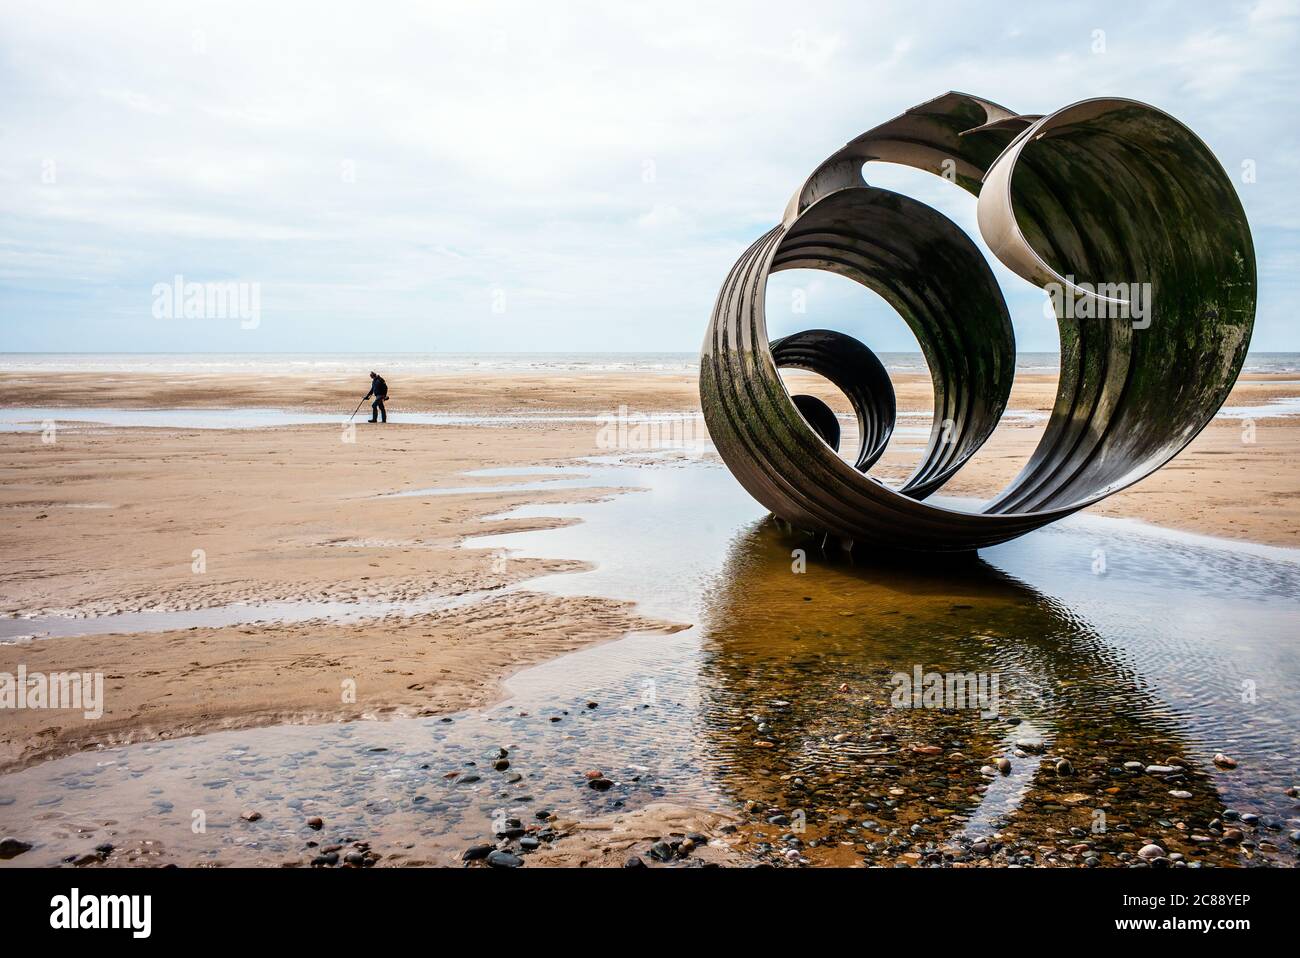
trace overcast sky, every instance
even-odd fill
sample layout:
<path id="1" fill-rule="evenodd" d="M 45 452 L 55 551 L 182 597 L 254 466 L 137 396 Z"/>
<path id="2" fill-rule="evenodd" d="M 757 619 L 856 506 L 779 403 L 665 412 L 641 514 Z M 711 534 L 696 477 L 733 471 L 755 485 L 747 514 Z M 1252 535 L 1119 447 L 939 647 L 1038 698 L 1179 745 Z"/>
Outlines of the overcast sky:
<path id="1" fill-rule="evenodd" d="M 718 286 L 740 251 L 778 220 L 789 195 L 818 162 L 861 131 L 952 88 L 1028 113 L 1048 112 L 1083 98 L 1117 94 L 1149 102 L 1182 119 L 1210 145 L 1236 183 L 1255 234 L 1261 289 L 1253 350 L 1300 350 L 1295 304 L 1300 287 L 1300 145 L 1297 2 L 1008 4 L 742 3 L 325 3 L 0 3 L 0 351 L 696 350 Z M 878 350 L 916 350 L 915 338 L 876 296 L 837 277 L 803 273 L 774 278 L 768 297 L 772 335 L 819 324 L 850 331 Z M 259 283 L 261 322 L 249 330 L 233 319 L 155 319 L 153 286 L 181 274 L 187 281 Z M 976 237 L 973 197 L 928 174 L 890 169 L 871 178 L 937 206 Z M 1042 293 L 998 267 L 1023 351 L 1057 349 L 1056 327 L 1041 314 Z M 807 314 L 790 315 L 790 286 L 807 290 Z M 1257 182 L 1243 182 L 1243 162 L 1253 161 Z"/>

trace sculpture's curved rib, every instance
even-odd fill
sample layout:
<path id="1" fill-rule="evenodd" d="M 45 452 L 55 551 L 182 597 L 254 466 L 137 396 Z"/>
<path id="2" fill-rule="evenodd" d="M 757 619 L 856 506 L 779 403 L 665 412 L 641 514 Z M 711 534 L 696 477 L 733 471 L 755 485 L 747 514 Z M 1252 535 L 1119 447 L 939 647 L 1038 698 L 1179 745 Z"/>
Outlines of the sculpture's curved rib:
<path id="1" fill-rule="evenodd" d="M 701 398 L 706 421 L 720 454 L 746 489 L 773 512 L 791 523 L 862 544 L 912 550 L 968 550 L 1006 541 L 1107 496 L 1151 473 L 1187 445 L 1226 400 L 1244 358 L 1254 317 L 1255 271 L 1250 231 L 1232 185 L 1206 146 L 1185 126 L 1152 106 L 1116 99 L 1083 101 L 1046 116 L 1019 117 L 989 101 L 950 92 L 860 136 L 824 162 L 793 196 L 781 224 L 755 242 L 736 264 L 719 294 L 701 358 Z M 979 513 L 960 512 L 919 502 L 942 486 L 988 438 L 1005 408 L 1014 373 L 1014 338 L 1005 304 L 987 263 L 954 223 L 915 200 L 865 184 L 860 167 L 869 160 L 900 162 L 937 173 L 977 195 L 979 227 L 991 249 L 1014 272 L 1053 293 L 1062 340 L 1060 381 L 1052 416 L 1036 451 L 1015 481 Z M 763 301 L 769 273 L 792 268 L 821 268 L 852 278 L 884 296 L 913 329 L 930 366 L 935 392 L 935 420 L 926 452 L 913 475 L 896 491 L 863 474 L 881 456 L 892 430 L 894 395 L 874 354 L 853 338 L 819 329 L 768 343 Z M 852 467 L 811 426 L 776 374 L 779 366 L 799 366 L 824 374 L 851 398 L 864 442 Z"/>
<path id="2" fill-rule="evenodd" d="M 771 351 L 777 368 L 796 368 L 818 373 L 837 386 L 849 400 L 857 418 L 860 447 L 854 465 L 860 471 L 866 472 L 883 453 L 893 431 L 896 415 L 895 393 L 885 367 L 870 349 L 852 337 L 831 330 L 805 330 L 772 342 Z M 799 400 L 811 397 L 794 396 L 796 404 L 808 420 L 809 412 Z M 815 429 L 826 439 L 826 433 L 813 422 Z M 832 448 L 838 448 L 838 444 L 827 439 Z M 838 441 L 838 424 L 834 433 Z"/>

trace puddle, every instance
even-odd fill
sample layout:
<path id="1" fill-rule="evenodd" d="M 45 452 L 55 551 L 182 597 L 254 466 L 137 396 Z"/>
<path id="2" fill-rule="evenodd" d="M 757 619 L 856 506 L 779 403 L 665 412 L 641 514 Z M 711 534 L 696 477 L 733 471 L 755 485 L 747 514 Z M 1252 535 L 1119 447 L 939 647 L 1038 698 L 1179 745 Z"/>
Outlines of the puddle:
<path id="1" fill-rule="evenodd" d="M 1216 415 L 1216 418 L 1227 419 L 1259 419 L 1300 415 L 1300 396 L 1288 396 L 1276 398 L 1261 405 L 1223 406 Z"/>
<path id="2" fill-rule="evenodd" d="M 557 468 L 553 474 L 534 473 L 526 474 L 514 474 L 522 478 L 528 475 L 547 475 L 545 479 L 517 482 L 508 482 L 490 485 L 469 485 L 429 487 L 383 494 L 374 498 L 395 498 L 458 495 L 478 495 L 505 492 L 509 493 L 539 491 L 609 488 L 609 479 L 605 476 L 586 476 Z M 463 474 L 469 476 L 491 474 L 488 469 Z M 505 478 L 512 473 L 498 473 Z"/>
<path id="3" fill-rule="evenodd" d="M 0 778 L 0 829 L 37 845 L 10 864 L 53 864 L 109 840 L 121 848 L 148 840 L 159 861 L 266 864 L 310 862 L 309 841 L 364 840 L 390 860 L 456 864 L 465 846 L 490 840 L 505 818 L 535 823 L 539 810 L 581 820 L 661 799 L 745 813 L 745 848 L 757 858 L 775 858 L 791 845 L 812 861 L 924 864 L 950 847 L 965 855 L 980 840 L 1004 843 L 1008 861 L 1030 864 L 1086 843 L 1110 866 L 1152 839 L 1198 864 L 1296 863 L 1297 800 L 1284 794 L 1296 782 L 1300 737 L 1300 669 L 1295 652 L 1295 623 L 1300 620 L 1300 562 L 1296 550 L 1246 547 L 1105 518 L 1078 516 L 959 564 L 864 564 L 823 557 L 764 517 L 722 466 L 698 461 L 641 467 L 594 459 L 571 469 L 489 470 L 478 476 L 584 481 L 643 490 L 600 502 L 525 506 L 503 515 L 573 517 L 582 523 L 527 533 L 483 533 L 468 544 L 526 556 L 594 561 L 593 571 L 531 579 L 523 589 L 634 599 L 644 615 L 695 624 L 676 635 L 633 635 L 525 670 L 508 680 L 509 700 L 491 709 L 446 717 L 243 730 L 78 754 Z M 920 672 L 998 677 L 995 707 L 898 707 L 898 677 Z M 1226 809 L 1261 818 L 1228 846 L 1211 825 Z M 585 773 L 598 768 L 614 783 L 606 792 L 589 788 Z M 1236 770 L 1215 768 L 1215 753 L 1233 756 Z M 319 834 L 303 824 L 312 814 L 327 821 Z M 988 772 L 999 756 L 1009 760 L 1008 773 Z M 238 816 L 250 808 L 264 816 L 251 824 Z"/>
<path id="4" fill-rule="evenodd" d="M 479 590 L 452 596 L 430 596 L 400 601 L 361 600 L 339 601 L 288 601 L 257 603 L 236 603 L 199 609 L 126 612 L 95 616 L 49 616 L 0 618 L 0 645 L 20 643 L 39 639 L 112 634 L 133 634 L 275 622 L 296 623 L 323 620 L 346 623 L 394 617 L 410 617 L 463 606 L 500 594 L 499 590 Z"/>

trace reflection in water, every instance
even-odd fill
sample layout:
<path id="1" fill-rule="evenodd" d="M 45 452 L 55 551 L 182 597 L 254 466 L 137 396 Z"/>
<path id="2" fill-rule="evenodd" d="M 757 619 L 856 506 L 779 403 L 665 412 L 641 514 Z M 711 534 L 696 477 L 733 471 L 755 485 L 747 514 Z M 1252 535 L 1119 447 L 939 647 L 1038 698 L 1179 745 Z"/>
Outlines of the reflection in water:
<path id="1" fill-rule="evenodd" d="M 484 535 L 467 546 L 592 561 L 593 571 L 533 580 L 520 588 L 633 599 L 648 617 L 696 624 L 674 635 L 634 635 L 526 670 L 508 681 L 511 700 L 488 710 L 439 718 L 251 729 L 87 752 L 0 777 L 0 829 L 36 846 L 7 865 L 74 861 L 108 839 L 127 860 L 244 864 L 308 863 L 328 845 L 363 840 L 390 862 L 456 863 L 465 846 L 492 839 L 501 822 L 553 811 L 541 833 L 659 799 L 728 810 L 744 809 L 743 846 L 758 858 L 838 863 L 925 864 L 945 860 L 1120 865 L 1149 840 L 1196 863 L 1294 862 L 1297 802 L 1284 791 L 1294 783 L 1300 688 L 1293 633 L 1300 610 L 1300 565 L 1288 551 L 1229 546 L 1081 516 L 954 566 L 866 566 L 819 554 L 762 517 L 724 468 L 678 460 L 651 467 L 592 460 L 574 471 L 609 487 L 640 486 L 640 491 L 596 502 L 527 506 L 511 514 L 572 517 L 582 522 L 540 532 Z M 891 704 L 893 675 L 921 670 L 998 678 L 995 715 L 960 707 L 902 709 Z M 585 772 L 600 769 L 613 784 L 605 791 L 590 789 Z M 1216 751 L 1240 761 L 1234 771 L 1214 768 Z M 796 548 L 808 550 L 805 571 L 796 573 Z M 320 833 L 303 824 L 317 814 L 326 820 Z"/>
<path id="2" fill-rule="evenodd" d="M 769 521 L 758 524 L 731 553 L 710 601 L 700 685 L 705 690 L 700 726 L 710 740 L 715 772 L 738 801 L 754 803 L 769 841 L 783 834 L 817 844 L 803 854 L 843 861 L 845 848 L 874 861 L 972 857 L 968 846 L 999 831 L 1003 856 L 1029 864 L 1049 854 L 1080 862 L 1084 855 L 1132 852 L 1150 840 L 1198 861 L 1236 858 L 1210 827 L 1222 810 L 1213 781 L 1182 734 L 1182 723 L 1083 617 L 982 560 L 932 569 L 812 561 L 802 575 L 791 574 L 798 545 Z M 988 717 L 974 701 L 947 702 L 948 708 L 901 708 L 891 703 L 899 675 L 916 672 L 971 674 L 997 680 L 996 714 Z M 1006 775 L 980 773 L 1000 756 L 1011 762 Z M 792 815 L 808 824 L 801 836 L 785 824 Z M 1146 774 L 1151 765 L 1169 766 L 1166 772 Z"/>

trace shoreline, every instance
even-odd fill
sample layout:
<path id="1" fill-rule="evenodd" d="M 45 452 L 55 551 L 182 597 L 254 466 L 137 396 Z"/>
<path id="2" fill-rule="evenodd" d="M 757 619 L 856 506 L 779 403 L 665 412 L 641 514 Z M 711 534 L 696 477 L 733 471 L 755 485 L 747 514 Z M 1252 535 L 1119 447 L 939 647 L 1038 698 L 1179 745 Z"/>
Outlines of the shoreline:
<path id="1" fill-rule="evenodd" d="M 1300 466 L 1300 415 L 1266 415 L 1269 403 L 1300 401 L 1300 378 L 1292 374 L 1244 374 L 1223 408 L 1243 407 L 1265 413 L 1254 420 L 1216 416 L 1178 457 L 1144 480 L 1088 509 L 1094 514 L 1131 516 L 1174 528 L 1277 545 L 1300 543 Z M 599 453 L 594 417 L 616 416 L 622 407 L 632 415 L 699 415 L 696 378 L 669 372 L 647 377 L 637 373 L 555 373 L 505 377 L 489 374 L 420 376 L 398 382 L 390 402 L 389 436 L 404 435 L 408 443 L 454 429 L 483 430 L 483 436 L 465 434 L 468 441 L 488 449 L 506 447 L 514 442 L 512 429 L 567 431 L 573 441 L 552 446 L 537 458 L 462 459 L 466 472 L 487 465 L 525 466 Z M 154 409 L 297 409 L 317 415 L 338 415 L 338 422 L 230 430 L 232 436 L 255 432 L 291 434 L 300 428 L 334 435 L 356 404 L 358 390 L 336 380 L 304 374 L 289 376 L 201 375 L 177 379 L 166 374 L 116 375 L 53 373 L 36 377 L 0 372 L 0 386 L 7 397 L 22 396 L 22 407 Z M 1007 485 L 1027 461 L 1042 431 L 1055 394 L 1055 375 L 1021 374 L 1013 388 L 1007 409 L 1031 413 L 1031 418 L 1008 416 L 981 449 L 945 487 L 943 494 L 987 500 Z M 402 413 L 462 414 L 467 417 L 573 415 L 591 417 L 589 422 L 402 423 Z M 894 377 L 899 413 L 925 417 L 931 412 L 930 381 L 925 374 L 901 374 Z M 892 483 L 904 479 L 917 455 L 917 441 L 898 434 L 872 474 Z M 825 399 L 839 412 L 848 410 L 841 397 L 821 383 L 810 382 L 799 387 Z M 7 451 L 30 451 L 31 433 L 0 433 Z M 148 426 L 134 432 L 186 434 L 177 426 Z M 107 427 L 86 431 L 119 436 L 131 427 Z M 14 507 L 13 499 L 0 499 L 0 506 Z"/>

